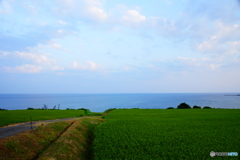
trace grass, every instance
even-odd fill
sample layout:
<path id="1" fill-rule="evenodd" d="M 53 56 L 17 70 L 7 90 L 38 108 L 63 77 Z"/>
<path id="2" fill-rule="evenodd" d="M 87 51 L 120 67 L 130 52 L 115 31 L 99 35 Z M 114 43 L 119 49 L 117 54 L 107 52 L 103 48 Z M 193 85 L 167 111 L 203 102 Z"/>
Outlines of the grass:
<path id="1" fill-rule="evenodd" d="M 5 126 L 11 124 L 23 122 L 29 122 L 30 120 L 30 115 L 32 119 L 32 121 L 45 120 L 57 119 L 68 118 L 79 117 L 84 115 L 84 111 L 82 110 L 7 110 L 5 111 L 0 111 L 0 127 Z"/>
<path id="2" fill-rule="evenodd" d="M 114 110 L 103 117 L 107 120 L 95 128 L 95 138 L 93 144 L 93 148 L 94 160 L 130 159 L 133 160 L 170 159 L 187 159 L 191 160 L 204 159 L 237 159 L 240 157 L 210 157 L 210 151 L 221 152 L 236 152 L 240 153 L 240 110 L 216 110 L 218 109 L 206 110 L 201 109 L 197 110 L 187 109 L 179 110 L 143 109 L 136 110 L 132 109 L 121 109 L 117 110 Z"/>
<path id="3" fill-rule="evenodd" d="M 92 152 L 91 148 L 93 139 L 94 128 L 103 121 L 99 116 L 97 117 L 89 117 L 83 118 L 76 120 L 71 120 L 60 122 L 48 123 L 38 127 L 32 131 L 28 131 L 6 138 L 0 140 L 0 160 L 18 160 L 20 159 L 29 160 L 33 159 L 46 160 L 54 159 L 63 160 L 67 159 L 76 160 L 80 159 L 83 160 L 91 159 Z"/>
<path id="4" fill-rule="evenodd" d="M 38 159 L 41 160 L 55 159 L 60 160 L 67 160 L 65 159 L 77 160 L 81 159 L 82 160 L 86 160 L 91 158 L 91 146 L 93 135 L 93 131 L 95 127 L 96 126 L 103 121 L 99 118 L 101 117 L 95 117 L 93 118 L 86 118 L 79 120 L 75 121 L 73 125 L 63 134 L 62 134 L 60 138 L 52 144 L 42 153 Z"/>
<path id="5" fill-rule="evenodd" d="M 6 138 L 0 140 L 0 160 L 30 160 L 34 158 L 36 156 L 47 146 L 53 141 L 72 124 L 72 121 L 64 121 L 66 122 L 61 122 L 49 123 L 49 124 L 37 127 L 36 129 L 32 131 L 28 131 L 21 133 L 15 135 L 10 137 Z"/>

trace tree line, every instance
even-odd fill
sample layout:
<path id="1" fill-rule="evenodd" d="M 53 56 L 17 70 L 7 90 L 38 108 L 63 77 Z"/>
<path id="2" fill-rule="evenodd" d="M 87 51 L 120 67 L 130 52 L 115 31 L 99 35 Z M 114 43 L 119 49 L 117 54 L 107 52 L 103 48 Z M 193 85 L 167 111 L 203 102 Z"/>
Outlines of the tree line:
<path id="1" fill-rule="evenodd" d="M 180 104 L 177 106 L 177 109 L 201 109 L 201 106 L 194 105 L 192 108 L 189 104 L 188 104 L 184 102 Z M 212 109 L 212 108 L 208 106 L 204 106 L 203 109 Z M 169 107 L 166 109 L 174 109 L 174 107 Z"/>

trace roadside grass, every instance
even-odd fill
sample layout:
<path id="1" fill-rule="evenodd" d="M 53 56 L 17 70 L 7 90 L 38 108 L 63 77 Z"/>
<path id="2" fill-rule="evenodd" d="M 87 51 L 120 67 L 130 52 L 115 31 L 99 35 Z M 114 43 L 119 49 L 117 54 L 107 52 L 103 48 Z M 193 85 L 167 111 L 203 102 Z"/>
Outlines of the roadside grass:
<path id="1" fill-rule="evenodd" d="M 91 118 L 85 118 L 80 120 L 76 120 L 72 126 L 68 128 L 68 130 L 59 137 L 59 139 L 52 144 L 39 156 L 38 160 L 52 160 L 50 159 L 64 160 L 68 159 L 73 160 L 80 160 L 78 159 L 84 160 L 91 159 L 91 145 L 93 138 L 93 133 L 94 129 L 97 125 L 103 121 L 100 117 L 95 117 Z"/>
<path id="2" fill-rule="evenodd" d="M 65 130 L 74 122 L 70 120 L 65 122 L 61 121 L 62 122 L 49 123 L 45 125 L 40 126 L 33 130 L 20 133 L 10 137 L 5 138 L 0 140 L 0 160 L 30 160 L 34 158 L 36 156 L 47 146 L 65 131 Z"/>
<path id="3" fill-rule="evenodd" d="M 240 110 L 236 109 L 232 109 L 220 110 L 216 109 L 206 110 L 183 110 L 143 109 L 136 110 L 132 109 L 118 109 L 112 111 L 104 116 L 106 120 L 105 122 L 96 127 L 94 132 L 93 153 L 93 159 L 96 160 L 109 159 L 107 160 L 116 159 L 146 160 L 153 159 L 179 159 L 190 160 L 215 159 L 239 159 L 239 157 L 210 157 L 210 151 L 221 152 L 236 152 L 240 153 Z"/>
<path id="4" fill-rule="evenodd" d="M 57 119 L 68 118 L 80 117 L 85 115 L 83 110 L 8 110 L 4 111 L 0 111 L 0 127 L 5 126 L 11 124 L 23 122 L 28 122 L 30 121 L 30 117 L 31 115 L 32 121 L 47 120 Z"/>

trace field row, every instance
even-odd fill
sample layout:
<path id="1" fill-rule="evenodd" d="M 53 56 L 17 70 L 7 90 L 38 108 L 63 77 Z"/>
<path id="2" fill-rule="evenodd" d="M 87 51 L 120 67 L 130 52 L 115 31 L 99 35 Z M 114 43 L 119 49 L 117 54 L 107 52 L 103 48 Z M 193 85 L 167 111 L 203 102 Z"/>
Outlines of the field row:
<path id="1" fill-rule="evenodd" d="M 93 150 L 94 156 L 94 160 L 107 159 L 134 159 L 138 160 L 163 159 L 211 159 L 210 154 L 211 151 L 220 152 L 240 152 L 240 110 L 166 110 L 134 109 L 130 110 L 125 109 L 121 110 L 114 110 L 105 116 L 106 121 L 95 129 L 95 136 Z M 223 157 L 233 159 L 235 157 Z"/>

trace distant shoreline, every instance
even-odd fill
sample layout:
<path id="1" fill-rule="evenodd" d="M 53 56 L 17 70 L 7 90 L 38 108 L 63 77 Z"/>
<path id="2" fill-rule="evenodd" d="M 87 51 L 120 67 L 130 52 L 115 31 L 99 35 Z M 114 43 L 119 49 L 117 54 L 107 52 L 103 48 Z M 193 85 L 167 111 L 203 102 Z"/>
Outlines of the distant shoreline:
<path id="1" fill-rule="evenodd" d="M 226 96 L 240 96 L 240 94 L 233 94 L 235 95 L 232 94 L 230 95 L 223 95 Z"/>

